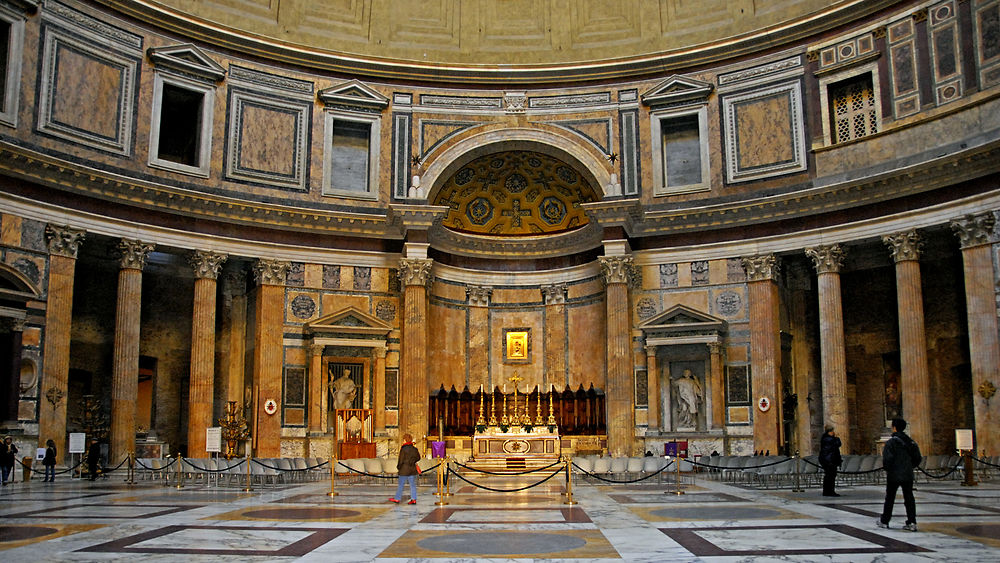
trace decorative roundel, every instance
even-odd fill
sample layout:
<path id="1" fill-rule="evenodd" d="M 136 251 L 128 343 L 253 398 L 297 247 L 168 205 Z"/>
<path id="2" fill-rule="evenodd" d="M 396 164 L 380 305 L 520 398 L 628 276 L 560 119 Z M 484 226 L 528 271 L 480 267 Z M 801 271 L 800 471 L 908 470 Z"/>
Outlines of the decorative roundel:
<path id="1" fill-rule="evenodd" d="M 518 173 L 514 173 L 507 177 L 505 183 L 505 187 L 509 193 L 519 193 L 527 187 L 527 181 L 525 177 Z"/>
<path id="2" fill-rule="evenodd" d="M 277 402 L 273 399 L 266 399 L 264 403 L 264 410 L 266 414 L 270 415 L 274 415 L 277 411 Z"/>
<path id="3" fill-rule="evenodd" d="M 292 300 L 291 305 L 292 314 L 299 319 L 308 319 L 313 316 L 316 310 L 316 303 L 311 297 L 304 295 L 298 295 Z"/>
<path id="4" fill-rule="evenodd" d="M 484 225 L 492 219 L 493 215 L 493 207 L 489 200 L 483 197 L 479 197 L 472 201 L 467 208 L 467 216 L 472 223 L 476 225 Z"/>
<path id="5" fill-rule="evenodd" d="M 577 174 L 571 168 L 564 166 L 560 166 L 555 170 L 560 179 L 569 184 L 575 184 L 577 181 Z"/>
<path id="6" fill-rule="evenodd" d="M 506 454 L 525 454 L 529 449 L 529 445 L 526 440 L 516 439 L 507 440 L 503 443 L 502 448 Z"/>
<path id="7" fill-rule="evenodd" d="M 464 185 L 471 181 L 475 176 L 475 171 L 470 168 L 462 168 L 455 176 L 455 183 L 458 185 Z"/>
<path id="8" fill-rule="evenodd" d="M 539 214 L 541 219 L 546 223 L 550 225 L 556 225 L 563 221 L 566 214 L 566 205 L 556 197 L 550 196 L 543 199 L 539 207 Z"/>
<path id="9" fill-rule="evenodd" d="M 762 412 L 767 412 L 771 407 L 771 402 L 769 398 L 763 396 L 758 399 L 757 403 L 758 409 Z"/>

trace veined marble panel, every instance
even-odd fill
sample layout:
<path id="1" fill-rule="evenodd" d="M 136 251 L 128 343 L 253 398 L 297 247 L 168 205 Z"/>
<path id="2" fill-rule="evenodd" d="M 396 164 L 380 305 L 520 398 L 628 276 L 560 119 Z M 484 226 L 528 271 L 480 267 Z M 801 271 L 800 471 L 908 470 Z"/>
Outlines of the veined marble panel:
<path id="1" fill-rule="evenodd" d="M 724 115 L 726 171 L 727 181 L 735 182 L 759 179 L 802 171 L 806 170 L 804 129 L 801 99 L 801 82 L 795 81 L 738 94 L 721 95 Z"/>

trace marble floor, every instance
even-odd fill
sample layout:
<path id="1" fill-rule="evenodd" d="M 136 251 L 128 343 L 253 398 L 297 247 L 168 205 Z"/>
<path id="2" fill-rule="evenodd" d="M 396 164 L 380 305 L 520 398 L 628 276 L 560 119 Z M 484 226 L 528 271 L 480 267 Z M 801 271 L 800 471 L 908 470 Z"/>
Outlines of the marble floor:
<path id="1" fill-rule="evenodd" d="M 253 490 L 188 482 L 182 488 L 149 479 L 130 486 L 116 476 L 94 482 L 63 478 L 54 483 L 14 483 L 0 489 L 0 560 L 5 562 L 38 561 L 185 561 L 189 563 L 231 561 L 520 561 L 584 559 L 594 561 L 941 561 L 1000 561 L 1000 480 L 984 481 L 977 487 L 962 487 L 955 481 L 919 483 L 916 492 L 919 532 L 904 532 L 901 497 L 889 530 L 874 527 L 883 492 L 877 485 L 840 487 L 841 498 L 822 497 L 816 487 L 800 493 L 784 489 L 761 491 L 726 484 L 699 476 L 684 486 L 685 495 L 673 494 L 673 487 L 650 480 L 639 484 L 589 483 L 574 477 L 573 496 L 578 504 L 567 506 L 563 475 L 524 491 L 508 492 L 542 480 L 534 474 L 515 478 L 472 474 L 464 481 L 453 479 L 446 505 L 436 505 L 432 478 L 425 477 L 415 505 L 388 503 L 395 481 L 336 482 L 336 497 L 329 497 L 329 480 L 254 486 Z"/>

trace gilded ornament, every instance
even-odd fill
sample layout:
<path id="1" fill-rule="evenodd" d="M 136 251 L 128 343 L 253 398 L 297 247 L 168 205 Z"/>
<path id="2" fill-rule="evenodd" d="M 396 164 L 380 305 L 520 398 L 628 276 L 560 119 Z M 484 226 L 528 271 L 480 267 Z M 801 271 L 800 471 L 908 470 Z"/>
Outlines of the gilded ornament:
<path id="1" fill-rule="evenodd" d="M 995 394 L 997 389 L 995 385 L 990 381 L 984 381 L 978 388 L 978 394 L 982 397 L 988 402 Z"/>

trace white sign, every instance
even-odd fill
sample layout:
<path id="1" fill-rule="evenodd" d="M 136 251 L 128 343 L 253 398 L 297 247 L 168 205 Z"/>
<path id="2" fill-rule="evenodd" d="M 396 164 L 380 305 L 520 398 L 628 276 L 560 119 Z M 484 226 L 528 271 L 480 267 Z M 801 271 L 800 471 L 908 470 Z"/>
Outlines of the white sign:
<path id="1" fill-rule="evenodd" d="M 956 447 L 957 450 L 974 450 L 973 437 L 973 433 L 972 429 L 955 429 Z"/>
<path id="2" fill-rule="evenodd" d="M 206 430 L 206 452 L 213 453 L 217 453 L 221 452 L 222 437 L 221 434 L 222 427 L 208 427 Z"/>
<path id="3" fill-rule="evenodd" d="M 37 448 L 36 451 L 36 460 L 39 461 L 45 460 L 44 459 L 46 451 L 46 448 Z"/>
<path id="4" fill-rule="evenodd" d="M 76 453 L 86 453 L 86 433 L 69 433 L 69 453 L 73 454 Z"/>

